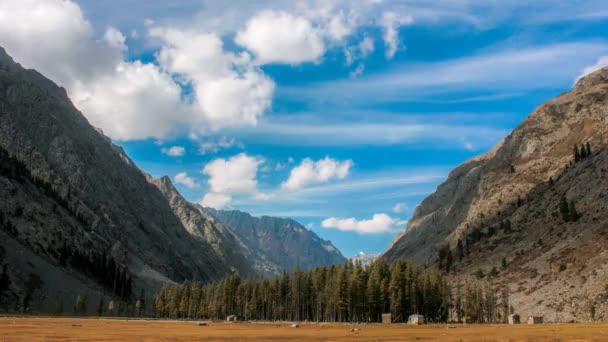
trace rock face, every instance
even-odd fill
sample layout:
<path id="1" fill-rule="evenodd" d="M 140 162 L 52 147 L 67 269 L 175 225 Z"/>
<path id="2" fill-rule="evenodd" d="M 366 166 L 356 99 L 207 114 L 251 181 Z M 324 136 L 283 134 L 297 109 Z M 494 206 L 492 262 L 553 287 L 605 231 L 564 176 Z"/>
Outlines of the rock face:
<path id="1" fill-rule="evenodd" d="M 417 207 L 405 233 L 399 235 L 384 255 L 386 259 L 408 258 L 425 265 L 439 264 L 444 269 L 449 262 L 445 257 L 448 250 L 453 257 L 452 269 L 456 280 L 464 281 L 474 273 L 483 279 L 497 286 L 509 286 L 514 307 L 524 315 L 542 313 L 550 321 L 589 320 L 592 306 L 596 317 L 608 317 L 606 302 L 608 295 L 605 281 L 608 277 L 608 252 L 605 247 L 608 240 L 608 182 L 607 178 L 608 159 L 608 68 L 597 71 L 579 80 L 573 90 L 541 105 L 508 136 L 492 150 L 457 167 L 439 187 Z M 559 204 L 565 201 L 573 204 L 581 218 L 566 222 Z M 573 146 L 590 143 L 592 154 L 575 163 Z"/>
<path id="2" fill-rule="evenodd" d="M 163 193 L 176 216 L 177 216 L 185 229 L 196 239 L 202 243 L 210 245 L 211 249 L 216 257 L 222 260 L 229 266 L 231 271 L 236 271 L 243 275 L 250 275 L 254 274 L 254 270 L 250 253 L 237 237 L 201 207 L 186 201 L 173 185 L 169 177 L 165 176 L 158 180 L 148 175 L 147 176 L 148 181 L 156 186 Z"/>
<path id="3" fill-rule="evenodd" d="M 259 218 L 237 210 L 229 211 L 206 209 L 215 217 L 233 232 L 259 261 L 256 265 L 266 273 L 292 269 L 298 265 L 304 270 L 323 265 L 340 264 L 346 262 L 346 258 L 328 241 L 321 239 L 313 232 L 307 229 L 294 220 L 264 216 Z"/>

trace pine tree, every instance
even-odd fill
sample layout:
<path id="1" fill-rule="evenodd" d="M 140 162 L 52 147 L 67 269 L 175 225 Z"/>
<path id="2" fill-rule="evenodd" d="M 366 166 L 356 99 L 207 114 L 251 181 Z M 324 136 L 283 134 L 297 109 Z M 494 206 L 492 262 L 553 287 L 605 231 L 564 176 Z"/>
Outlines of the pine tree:
<path id="1" fill-rule="evenodd" d="M 586 158 L 587 156 L 587 151 L 584 144 L 581 144 L 580 151 L 580 158 L 581 160 Z"/>
<path id="2" fill-rule="evenodd" d="M 0 274 L 0 298 L 4 292 L 8 290 L 11 283 L 10 277 L 8 271 L 8 267 L 5 263 L 2 268 L 2 274 Z"/>
<path id="3" fill-rule="evenodd" d="M 573 154 L 574 160 L 575 162 L 579 162 L 581 158 L 579 150 L 577 145 L 575 144 L 573 148 Z"/>
<path id="4" fill-rule="evenodd" d="M 501 303 L 503 315 L 503 322 L 505 323 L 507 322 L 507 318 L 509 314 L 509 289 L 508 285 L 507 285 L 503 287 L 501 297 Z"/>
<path id="5" fill-rule="evenodd" d="M 87 300 L 86 296 L 77 295 L 77 296 L 74 307 L 74 314 L 77 315 L 84 315 L 86 314 L 87 306 Z"/>
<path id="6" fill-rule="evenodd" d="M 459 239 L 457 244 L 457 248 L 458 252 L 459 261 L 463 261 L 462 260 L 464 256 L 464 249 L 463 245 L 462 240 Z"/>
<path id="7" fill-rule="evenodd" d="M 140 295 L 137 301 L 136 302 L 135 307 L 138 315 L 141 316 L 142 316 L 145 311 L 145 293 L 143 288 L 140 293 Z M 199 293 L 199 296 L 196 296 L 197 300 L 198 299 L 200 295 Z"/>
<path id="8" fill-rule="evenodd" d="M 105 303 L 104 302 L 104 297 L 102 296 L 101 295 L 100 300 L 97 308 L 97 312 L 98 316 L 103 316 Z"/>
<path id="9" fill-rule="evenodd" d="M 589 142 L 586 143 L 586 147 L 587 153 L 586 151 L 587 156 L 591 156 L 592 154 L 591 146 Z"/>

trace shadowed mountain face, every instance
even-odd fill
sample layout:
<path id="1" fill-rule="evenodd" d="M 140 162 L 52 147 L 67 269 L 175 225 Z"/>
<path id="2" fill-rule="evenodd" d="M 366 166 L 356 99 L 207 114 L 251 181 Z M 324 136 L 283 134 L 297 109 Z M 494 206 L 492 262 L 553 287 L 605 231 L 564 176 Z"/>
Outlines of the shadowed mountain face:
<path id="1" fill-rule="evenodd" d="M 436 265 L 454 272 L 454 279 L 464 281 L 473 275 L 500 287 L 509 286 L 514 307 L 525 315 L 543 313 L 548 320 L 590 320 L 593 306 L 596 318 L 608 316 L 605 301 L 608 297 L 605 279 L 608 275 L 608 255 L 605 247 L 608 240 L 608 184 L 606 179 L 608 167 L 608 69 L 602 69 L 579 80 L 572 90 L 541 105 L 491 151 L 466 162 L 451 172 L 446 181 L 417 207 L 405 233 L 399 235 L 384 255 L 386 259 L 408 258 L 427 265 Z M 575 158 L 574 145 L 577 145 L 579 158 Z"/>
<path id="2" fill-rule="evenodd" d="M 301 258 L 301 266 L 310 267 L 345 261 L 335 248 L 290 219 L 287 224 L 274 223 L 267 228 L 275 238 L 260 237 L 254 249 L 248 234 L 243 240 L 238 235 L 243 229 L 231 230 L 213 217 L 204 209 L 185 200 L 174 187 L 169 178 L 154 179 L 140 170 L 123 151 L 89 123 L 70 101 L 65 91 L 35 71 L 23 69 L 0 48 L 0 267 L 0 307 L 50 312 L 65 307 L 71 307 L 78 295 L 96 304 L 101 297 L 132 298 L 144 290 L 151 296 L 160 285 L 192 279 L 204 281 L 218 280 L 234 272 L 247 276 L 262 273 L 269 274 L 295 265 Z M 286 244 L 281 249 L 275 246 L 282 238 Z"/>
<path id="3" fill-rule="evenodd" d="M 207 209 L 214 216 L 227 227 L 234 232 L 251 253 L 260 259 L 260 265 L 269 271 L 284 270 L 290 270 L 298 265 L 303 269 L 307 269 L 322 265 L 340 264 L 346 262 L 346 258 L 328 241 L 323 240 L 294 220 L 264 216 L 259 218 L 246 213 L 234 210 L 230 211 Z"/>

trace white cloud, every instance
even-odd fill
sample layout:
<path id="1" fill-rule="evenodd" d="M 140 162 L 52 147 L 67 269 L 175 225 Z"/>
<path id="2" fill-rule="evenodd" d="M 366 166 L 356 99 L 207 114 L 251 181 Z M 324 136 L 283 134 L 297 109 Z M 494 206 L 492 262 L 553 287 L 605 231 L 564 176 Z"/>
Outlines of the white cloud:
<path id="1" fill-rule="evenodd" d="M 196 97 L 195 106 L 204 115 L 198 120 L 210 125 L 212 129 L 216 129 L 246 125 L 256 125 L 258 117 L 262 115 L 270 106 L 275 87 L 274 82 L 259 69 L 251 64 L 250 57 L 246 53 L 239 55 L 224 51 L 223 43 L 218 34 L 195 31 L 189 31 L 166 28 L 154 28 L 150 30 L 151 36 L 161 39 L 165 45 L 158 54 L 158 60 L 162 67 L 170 72 L 182 76 L 185 82 L 192 84 Z"/>
<path id="2" fill-rule="evenodd" d="M 243 146 L 237 142 L 235 138 L 229 138 L 225 136 L 221 136 L 218 140 L 214 141 L 207 141 L 199 143 L 199 154 L 203 155 L 205 154 L 216 153 L 224 149 L 228 149 L 235 146 Z"/>
<path id="3" fill-rule="evenodd" d="M 212 161 L 205 165 L 202 172 L 209 176 L 209 184 L 212 192 L 221 193 L 251 193 L 257 191 L 257 178 L 256 180 L 258 166 L 263 162 L 260 159 L 246 155 L 244 152 L 228 159 L 219 158 Z"/>
<path id="4" fill-rule="evenodd" d="M 243 140 L 273 145 L 279 145 L 290 144 L 296 146 L 354 146 L 377 145 L 392 145 L 406 143 L 430 143 L 436 145 L 462 146 L 462 139 L 469 141 L 479 148 L 492 146 L 507 134 L 508 130 L 502 128 L 478 126 L 474 124 L 466 125 L 457 123 L 441 122 L 425 123 L 430 117 L 415 120 L 421 122 L 406 122 L 390 119 L 373 123 L 365 122 L 342 121 L 334 123 L 312 121 L 308 122 L 299 122 L 295 120 L 281 119 L 276 119 L 272 122 L 263 122 L 254 129 L 241 130 Z M 321 112 L 318 116 L 323 117 Z"/>
<path id="5" fill-rule="evenodd" d="M 374 40 L 370 36 L 366 34 L 360 42 L 356 45 L 344 48 L 344 52 L 346 60 L 346 65 L 352 65 L 356 60 L 363 59 L 370 55 L 375 49 Z"/>
<path id="6" fill-rule="evenodd" d="M 592 65 L 585 67 L 581 74 L 578 76 L 576 80 L 577 80 L 587 75 L 604 67 L 608 67 L 608 56 L 603 56 L 598 58 L 596 62 Z"/>
<path id="7" fill-rule="evenodd" d="M 568 42 L 552 45 L 524 47 L 510 47 L 467 57 L 427 63 L 409 63 L 401 64 L 384 72 L 358 78 L 323 82 L 305 87 L 283 88 L 281 93 L 300 100 L 304 99 L 321 103 L 346 103 L 350 106 L 364 100 L 367 106 L 371 103 L 398 100 L 403 102 L 405 93 L 417 101 L 436 98 L 441 94 L 455 94 L 461 97 L 464 91 L 482 91 L 488 95 L 500 96 L 505 93 L 511 93 L 516 89 L 520 92 L 527 90 L 540 89 L 547 87 L 570 86 L 574 78 L 587 66 L 608 53 L 608 45 L 602 41 L 584 41 L 580 42 Z"/>
<path id="8" fill-rule="evenodd" d="M 184 156 L 185 152 L 185 148 L 181 146 L 173 146 L 169 148 L 161 148 L 161 151 L 162 153 L 172 157 L 179 157 Z"/>
<path id="9" fill-rule="evenodd" d="M 398 30 L 401 25 L 409 25 L 413 23 L 413 18 L 410 16 L 403 16 L 395 12 L 391 11 L 386 11 L 383 15 L 380 21 L 380 25 L 382 26 L 384 31 L 383 36 L 384 41 L 386 46 L 385 55 L 387 59 L 392 59 L 396 53 L 399 47 L 399 34 Z"/>
<path id="10" fill-rule="evenodd" d="M 328 157 L 315 162 L 309 158 L 304 159 L 301 164 L 293 168 L 288 179 L 282 183 L 282 188 L 291 191 L 300 189 L 311 184 L 324 183 L 332 179 L 343 179 L 348 175 L 349 171 L 353 164 L 352 160 L 339 161 Z"/>
<path id="11" fill-rule="evenodd" d="M 0 41 L 14 59 L 27 67 L 36 69 L 66 89 L 71 99 L 93 125 L 100 128 L 113 139 L 126 140 L 167 137 L 187 129 L 199 132 L 233 126 L 255 125 L 258 118 L 270 107 L 275 83 L 253 64 L 247 54 L 237 55 L 224 51 L 222 41 L 216 34 L 185 30 L 176 30 L 154 27 L 152 21 L 146 24 L 151 36 L 160 40 L 161 46 L 158 56 L 160 67 L 152 63 L 125 60 L 127 50 L 125 34 L 112 27 L 106 28 L 101 39 L 96 37 L 92 26 L 75 2 L 68 0 L 25 0 L 21 1 L 0 1 Z M 180 83 L 192 83 L 193 94 L 183 94 Z"/>
<path id="12" fill-rule="evenodd" d="M 297 64 L 305 62 L 318 62 L 326 50 L 321 32 L 305 17 L 296 15 L 281 11 L 264 10 L 260 12 L 248 21 L 245 28 L 236 35 L 235 42 L 253 52 L 258 62 L 263 64 L 270 63 L 276 63 Z"/>
<path id="13" fill-rule="evenodd" d="M 91 24 L 85 19 L 79 6 L 71 1 L 43 0 L 0 1 L 0 42 L 15 59 L 26 67 L 36 69 L 60 85 L 66 88 L 71 99 L 93 125 L 102 128 L 104 132 L 114 139 L 123 140 L 151 137 L 163 137 L 173 132 L 174 128 L 184 120 L 186 113 L 180 100 L 181 88 L 155 65 L 138 62 L 125 62 L 122 57 L 126 49 L 124 35 L 114 28 L 107 28 L 103 39 L 96 39 Z"/>
<path id="14" fill-rule="evenodd" d="M 198 187 L 199 185 L 193 177 L 188 176 L 186 172 L 181 172 L 174 176 L 174 180 L 176 184 L 180 184 L 185 186 L 190 189 L 192 189 Z"/>
<path id="15" fill-rule="evenodd" d="M 375 48 L 373 39 L 370 36 L 366 35 L 358 45 L 359 50 L 362 58 L 366 57 L 373 52 Z"/>
<path id="16" fill-rule="evenodd" d="M 339 41 L 343 39 L 352 33 L 353 29 L 352 23 L 348 21 L 343 11 L 341 10 L 329 20 L 326 29 L 329 36 L 331 38 L 334 40 Z"/>
<path id="17" fill-rule="evenodd" d="M 209 207 L 220 210 L 224 208 L 230 204 L 232 200 L 231 196 L 226 194 L 220 193 L 208 192 L 199 202 L 199 204 L 204 207 Z"/>
<path id="18" fill-rule="evenodd" d="M 112 27 L 107 28 L 105 33 L 104 38 L 106 42 L 110 47 L 123 51 L 127 50 L 126 41 L 126 37 L 118 30 Z"/>
<path id="19" fill-rule="evenodd" d="M 331 217 L 326 219 L 321 222 L 321 227 L 329 229 L 337 229 L 343 231 L 355 232 L 361 234 L 374 234 L 390 232 L 396 230 L 396 226 L 403 223 L 397 219 L 395 219 L 384 213 L 374 214 L 371 220 L 358 220 L 354 218 L 339 218 Z"/>
<path id="20" fill-rule="evenodd" d="M 242 153 L 227 159 L 219 158 L 212 161 L 205 165 L 202 172 L 209 177 L 208 182 L 210 190 L 201 201 L 201 205 L 213 207 L 218 209 L 227 205 L 232 201 L 232 194 L 242 194 L 246 193 L 253 194 L 258 194 L 257 187 L 257 174 L 258 168 L 263 162 L 263 160 Z M 263 193 L 259 195 L 263 198 Z"/>
<path id="21" fill-rule="evenodd" d="M 136 61 L 131 63 L 123 62 L 118 62 L 114 69 L 85 84 L 77 82 L 72 88 L 72 99 L 94 126 L 102 128 L 104 132 L 114 139 L 123 140 L 142 139 L 150 137 L 165 137 L 175 132 L 176 126 L 188 120 L 187 110 L 180 101 L 181 89 L 167 74 L 163 73 L 154 64 L 146 64 Z"/>
<path id="22" fill-rule="evenodd" d="M 398 214 L 408 210 L 408 208 L 406 204 L 404 203 L 397 203 L 393 206 L 392 210 L 393 212 Z"/>

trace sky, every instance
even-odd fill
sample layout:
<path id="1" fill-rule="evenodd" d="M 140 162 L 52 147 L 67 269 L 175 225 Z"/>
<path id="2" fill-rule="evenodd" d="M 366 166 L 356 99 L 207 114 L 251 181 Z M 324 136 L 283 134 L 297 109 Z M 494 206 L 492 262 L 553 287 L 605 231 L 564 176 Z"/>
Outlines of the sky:
<path id="1" fill-rule="evenodd" d="M 158 178 L 168 174 L 186 199 L 205 206 L 246 211 L 257 216 L 266 215 L 293 218 L 339 248 L 344 255 L 384 252 L 397 233 L 404 230 L 417 205 L 438 186 L 455 166 L 490 149 L 523 120 L 536 106 L 570 88 L 578 77 L 608 64 L 608 2 L 591 0 L 568 1 L 468 0 L 350 0 L 247 1 L 167 0 L 0 0 L 0 44 L 19 64 L 36 69 L 66 89 L 73 102 L 89 121 L 124 148 L 142 170 Z"/>

